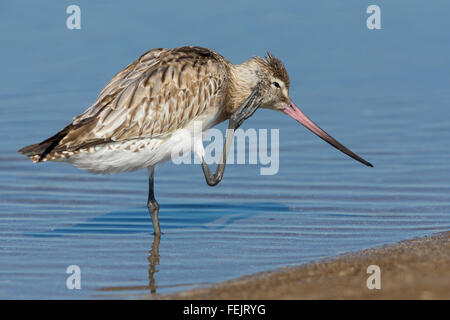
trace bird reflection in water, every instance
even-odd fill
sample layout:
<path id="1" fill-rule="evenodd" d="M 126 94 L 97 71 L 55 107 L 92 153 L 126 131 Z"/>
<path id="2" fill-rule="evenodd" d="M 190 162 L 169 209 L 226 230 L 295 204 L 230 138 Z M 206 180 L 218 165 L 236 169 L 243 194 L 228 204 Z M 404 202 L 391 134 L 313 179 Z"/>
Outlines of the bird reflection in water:
<path id="1" fill-rule="evenodd" d="M 157 266 L 159 265 L 159 251 L 160 239 L 160 235 L 156 234 L 153 241 L 151 249 L 149 252 L 148 260 L 149 262 L 149 269 L 148 273 L 149 277 L 149 284 L 150 294 L 152 295 L 156 294 L 157 285 L 154 277 L 155 275 L 159 270 L 157 270 Z"/>
<path id="2" fill-rule="evenodd" d="M 148 298 L 148 289 L 150 296 L 156 296 L 158 287 L 155 280 L 155 274 L 159 271 L 156 267 L 160 264 L 159 257 L 160 235 L 154 235 L 153 242 L 147 259 L 149 263 L 148 272 L 148 285 L 134 286 L 128 286 L 102 287 L 97 290 L 107 292 L 136 292 L 134 293 L 125 294 L 135 296 L 136 294 L 140 296 L 144 295 Z"/>

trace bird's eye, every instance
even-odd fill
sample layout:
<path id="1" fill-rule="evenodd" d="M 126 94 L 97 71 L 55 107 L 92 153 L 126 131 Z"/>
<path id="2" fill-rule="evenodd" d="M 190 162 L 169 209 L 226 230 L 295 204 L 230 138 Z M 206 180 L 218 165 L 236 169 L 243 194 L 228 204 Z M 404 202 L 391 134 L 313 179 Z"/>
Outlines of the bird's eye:
<path id="1" fill-rule="evenodd" d="M 280 86 L 278 82 L 274 82 L 272 83 L 275 87 L 280 88 Z"/>

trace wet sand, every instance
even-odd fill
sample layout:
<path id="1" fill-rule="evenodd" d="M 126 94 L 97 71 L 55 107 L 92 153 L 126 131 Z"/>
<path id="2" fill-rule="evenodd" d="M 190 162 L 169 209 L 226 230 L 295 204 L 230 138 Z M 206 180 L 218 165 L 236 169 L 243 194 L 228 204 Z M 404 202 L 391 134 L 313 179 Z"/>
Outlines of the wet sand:
<path id="1" fill-rule="evenodd" d="M 158 297 L 165 299 L 450 299 L 450 231 L 429 237 L 404 241 L 393 245 L 389 245 L 378 248 L 365 250 L 352 254 L 341 255 L 333 258 L 297 267 L 284 268 L 271 272 L 261 273 L 218 284 L 208 288 L 197 289 Z M 370 265 L 379 265 L 381 272 L 381 289 L 368 289 L 366 283 L 369 276 L 366 269 Z"/>

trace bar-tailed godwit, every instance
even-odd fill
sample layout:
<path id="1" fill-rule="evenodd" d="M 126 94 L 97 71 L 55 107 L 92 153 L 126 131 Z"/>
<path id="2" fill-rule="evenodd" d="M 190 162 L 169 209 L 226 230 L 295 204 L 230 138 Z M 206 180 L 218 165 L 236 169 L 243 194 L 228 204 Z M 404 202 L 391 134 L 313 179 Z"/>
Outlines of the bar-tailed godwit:
<path id="1" fill-rule="evenodd" d="M 202 160 L 202 168 L 208 185 L 213 186 L 221 182 L 226 164 L 226 157 L 233 138 L 234 131 L 260 107 L 282 112 L 292 117 L 321 138 L 347 155 L 368 166 L 372 165 L 342 145 L 310 120 L 290 99 L 289 93 L 290 79 L 282 62 L 269 53 L 265 58 L 255 57 L 235 66 L 218 53 L 202 47 L 181 47 L 173 49 L 154 49 L 147 52 L 112 78 L 91 106 L 58 133 L 44 141 L 22 148 L 20 152 L 30 157 L 33 162 L 58 161 L 68 162 L 79 168 L 95 173 L 115 173 L 148 168 L 149 180 L 148 207 L 152 220 L 155 234 L 161 234 L 158 216 L 159 205 L 154 196 L 154 165 L 170 159 L 174 147 L 183 152 L 191 150 Z M 229 120 L 227 134 L 221 161 L 212 175 L 204 158 L 205 154 L 201 135 L 194 135 L 194 120 L 201 123 L 203 132 L 224 120 Z"/>

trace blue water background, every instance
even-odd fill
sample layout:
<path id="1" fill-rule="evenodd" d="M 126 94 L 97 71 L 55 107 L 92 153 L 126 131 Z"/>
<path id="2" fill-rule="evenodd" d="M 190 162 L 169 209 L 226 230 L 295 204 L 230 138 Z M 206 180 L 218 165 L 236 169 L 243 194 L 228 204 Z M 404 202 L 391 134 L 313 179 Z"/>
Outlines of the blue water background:
<path id="1" fill-rule="evenodd" d="M 1 1 L 0 9 L 0 298 L 131 298 L 198 287 L 253 273 L 306 262 L 450 229 L 450 40 L 450 3 L 446 1 L 353 1 L 179 1 Z M 156 168 L 156 196 L 161 205 L 160 218 L 163 232 L 157 256 L 146 204 L 147 176 L 146 170 L 111 176 L 96 176 L 59 163 L 34 164 L 15 151 L 21 147 L 45 139 L 62 128 L 76 115 L 85 110 L 112 76 L 147 50 L 157 47 L 176 47 L 184 45 L 200 45 L 216 50 L 235 64 L 269 51 L 283 60 L 291 76 L 291 98 L 318 124 L 350 148 L 374 164 L 375 168 L 367 168 L 338 152 L 283 114 L 260 109 L 242 128 L 280 128 L 280 170 L 275 176 L 261 176 L 259 165 L 232 165 L 227 167 L 223 181 L 215 188 L 207 187 L 199 165 L 177 166 L 169 162 Z M 66 25 L 66 7 L 72 4 L 81 6 L 82 21 L 81 30 L 67 30 Z M 68 290 L 66 268 L 73 264 L 80 266 L 82 274 L 82 290 Z M 381 7 L 382 30 L 368 30 L 366 9 L 372 3 Z"/>

